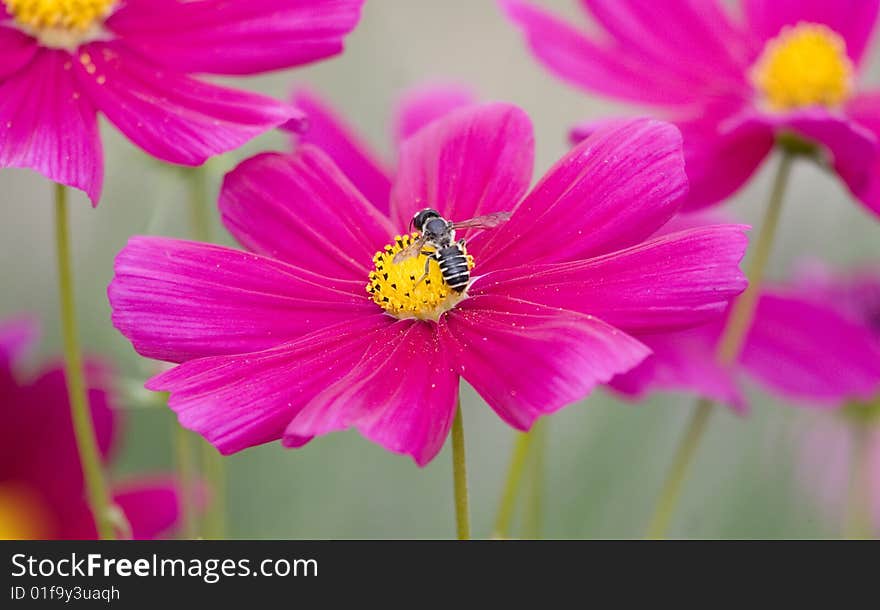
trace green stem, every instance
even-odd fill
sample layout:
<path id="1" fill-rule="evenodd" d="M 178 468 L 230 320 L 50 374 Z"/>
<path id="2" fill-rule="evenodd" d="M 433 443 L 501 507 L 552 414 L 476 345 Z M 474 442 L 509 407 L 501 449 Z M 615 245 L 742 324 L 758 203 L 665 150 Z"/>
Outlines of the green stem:
<path id="1" fill-rule="evenodd" d="M 785 191 L 787 187 L 793 163 L 795 157 L 787 151 L 783 151 L 777 170 L 769 200 L 758 237 L 754 247 L 747 275 L 749 280 L 749 285 L 740 297 L 734 303 L 718 346 L 717 359 L 722 365 L 731 365 L 738 359 L 748 332 L 751 326 L 779 223 Z"/>
<path id="2" fill-rule="evenodd" d="M 198 529 L 196 519 L 195 487 L 194 483 L 195 477 L 195 466 L 192 449 L 193 434 L 184 428 L 175 420 L 174 425 L 175 447 L 175 459 L 181 491 L 181 517 L 183 524 L 183 537 L 189 540 L 196 539 L 198 535 Z"/>
<path id="3" fill-rule="evenodd" d="M 460 399 L 457 405 L 452 428 L 452 451 L 455 509 L 457 532 L 457 539 L 462 540 L 470 540 L 470 520 L 466 462 L 464 430 Z"/>
<path id="4" fill-rule="evenodd" d="M 852 431 L 852 464 L 849 484 L 847 510 L 844 536 L 848 539 L 865 540 L 872 538 L 871 506 L 870 488 L 871 484 L 868 464 L 869 458 L 869 434 L 864 425 L 854 423 Z"/>
<path id="5" fill-rule="evenodd" d="M 498 539 L 504 539 L 509 537 L 519 491 L 522 481 L 526 462 L 533 439 L 531 432 L 517 434 L 505 484 L 498 510 L 492 537 Z"/>
<path id="6" fill-rule="evenodd" d="M 208 442 L 201 442 L 202 463 L 205 476 L 211 487 L 212 493 L 205 517 L 205 538 L 220 540 L 225 538 L 227 526 L 226 521 L 226 506 L 227 480 L 224 461 L 221 454 Z"/>
<path id="7" fill-rule="evenodd" d="M 720 365 L 729 366 L 737 361 L 748 332 L 751 326 L 779 223 L 784 197 L 795 156 L 792 152 L 783 149 L 758 237 L 755 243 L 748 271 L 749 285 L 740 297 L 734 302 L 718 345 L 716 357 Z M 649 538 L 662 538 L 666 536 L 671 520 L 679 499 L 682 487 L 705 429 L 712 407 L 711 400 L 700 399 L 676 454 L 654 510 L 647 534 Z"/>
<path id="8" fill-rule="evenodd" d="M 528 496 L 523 519 L 523 538 L 535 540 L 541 538 L 543 517 L 543 505 L 546 440 L 546 422 L 540 418 L 534 425 L 530 433 L 534 438 L 531 454 L 531 469 Z"/>
<path id="9" fill-rule="evenodd" d="M 90 507 L 94 516 L 98 535 L 103 540 L 115 538 L 108 493 L 98 449 L 88 397 L 79 342 L 75 310 L 66 186 L 55 184 L 56 239 L 61 330 L 63 337 L 66 382 L 74 431 Z"/>
<path id="10" fill-rule="evenodd" d="M 226 522 L 226 491 L 227 481 L 223 456 L 209 443 L 201 439 L 196 441 L 199 446 L 203 473 L 212 493 L 205 514 L 204 534 L 206 538 L 219 539 L 225 538 Z M 209 192 L 209 178 L 207 164 L 188 171 L 190 181 L 189 210 L 192 237 L 197 241 L 212 242 L 211 217 L 211 210 Z"/>
<path id="11" fill-rule="evenodd" d="M 193 239 L 202 242 L 211 242 L 211 212 L 208 191 L 208 176 L 207 165 L 187 170 L 189 181 L 189 201 L 190 231 Z"/>
<path id="12" fill-rule="evenodd" d="M 683 439 L 678 447 L 673 461 L 655 508 L 654 514 L 648 529 L 647 537 L 651 539 L 661 539 L 666 536 L 686 477 L 695 453 L 712 411 L 712 403 L 705 399 L 701 399 L 689 423 Z"/>

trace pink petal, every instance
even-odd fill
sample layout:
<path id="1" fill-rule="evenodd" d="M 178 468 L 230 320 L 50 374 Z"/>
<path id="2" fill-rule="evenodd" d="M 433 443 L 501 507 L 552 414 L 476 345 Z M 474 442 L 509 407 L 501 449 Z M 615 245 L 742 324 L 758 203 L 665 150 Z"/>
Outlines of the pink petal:
<path id="1" fill-rule="evenodd" d="M 139 53 L 171 69 L 189 72 L 228 74 L 251 74 L 305 64 L 340 53 L 343 47 L 343 37 L 354 29 L 359 19 L 362 0 L 249 0 L 245 2 L 230 2 L 226 0 L 201 0 L 190 2 L 163 0 L 128 0 L 106 21 L 106 27 Z"/>
<path id="2" fill-rule="evenodd" d="M 0 26 L 0 53 L 4 59 L 0 65 L 0 80 L 6 79 L 29 64 L 36 54 L 38 49 L 35 39 L 14 28 Z"/>
<path id="3" fill-rule="evenodd" d="M 587 396 L 595 386 L 636 365 L 651 352 L 640 342 L 596 318 L 495 294 L 470 297 L 449 313 L 440 327 L 441 339 L 455 361 L 458 371 L 477 391 L 505 422 L 520 430 L 529 430 L 537 418 L 556 411 Z"/>
<path id="4" fill-rule="evenodd" d="M 640 242 L 668 221 L 678 209 L 687 189 L 679 131 L 670 124 L 646 119 L 612 123 L 607 125 L 576 146 L 551 168 L 529 195 L 517 206 L 511 220 L 497 229 L 478 236 L 468 247 L 475 256 L 478 272 L 519 265 L 526 261 L 536 263 L 552 263 L 587 258 L 614 251 Z"/>
<path id="5" fill-rule="evenodd" d="M 808 260 L 801 264 L 798 271 L 794 289 L 799 296 L 817 303 L 832 303 L 839 312 L 854 321 L 861 324 L 875 334 L 880 342 L 880 265 L 877 261 L 869 262 L 854 268 L 843 271 L 833 269 L 823 262 L 816 260 Z"/>
<path id="6" fill-rule="evenodd" d="M 725 225 L 692 229 L 656 238 L 625 250 L 592 259 L 562 264 L 526 265 L 492 273 L 475 281 L 470 294 L 500 294 L 595 316 L 629 333 L 656 333 L 697 325 L 717 317 L 725 310 L 730 299 L 744 290 L 748 283 L 738 267 L 747 244 L 743 225 Z"/>
<path id="7" fill-rule="evenodd" d="M 60 365 L 49 368 L 32 382 L 16 387 L 11 395 L 0 396 L 0 409 L 3 417 L 2 438 L 0 445 L 0 464 L 2 468 L 2 477 L 27 483 L 40 490 L 51 503 L 61 505 L 81 497 L 83 492 L 83 480 L 73 427 L 64 373 Z M 98 447 L 104 462 L 108 458 L 113 442 L 116 423 L 106 388 L 108 384 L 106 369 L 94 363 L 89 363 L 87 371 L 90 388 L 88 396 Z"/>
<path id="8" fill-rule="evenodd" d="M 523 111 L 511 105 L 497 103 L 463 108 L 435 121 L 404 142 L 400 148 L 400 164 L 396 181 L 392 189 L 392 220 L 401 230 L 409 224 L 415 212 L 427 207 L 435 208 L 445 217 L 455 221 L 499 211 L 510 210 L 528 189 L 533 167 L 534 142 L 531 122 Z"/>
<path id="9" fill-rule="evenodd" d="M 393 118 L 394 140 L 398 146 L 405 140 L 433 121 L 459 109 L 476 103 L 476 97 L 469 88 L 454 84 L 438 84 L 421 85 L 411 88 L 402 95 L 396 105 Z"/>
<path id="10" fill-rule="evenodd" d="M 777 130 L 790 130 L 822 146 L 830 156 L 830 161 L 835 171 L 857 197 L 869 190 L 876 179 L 872 171 L 880 156 L 877 136 L 867 128 L 850 119 L 832 114 L 823 109 L 809 109 L 779 116 L 768 116 L 755 119 L 772 126 Z"/>
<path id="11" fill-rule="evenodd" d="M 298 116 L 299 112 L 287 105 L 265 97 L 221 87 L 196 80 L 172 69 L 157 68 L 117 42 L 93 43 L 81 48 L 73 63 L 78 82 L 106 117 L 135 144 L 151 155 L 161 160 L 182 165 L 199 165 L 209 157 L 235 149 L 257 136 Z"/>
<path id="12" fill-rule="evenodd" d="M 459 383 L 446 346 L 439 340 L 434 323 L 401 320 L 383 332 L 383 340 L 373 345 L 347 375 L 318 395 L 292 420 L 285 433 L 285 443 L 291 437 L 291 444 L 296 444 L 301 437 L 322 435 L 334 431 L 355 427 L 367 438 L 392 452 L 410 455 L 419 466 L 424 466 L 436 456 L 448 435 L 455 411 Z"/>
<path id="13" fill-rule="evenodd" d="M 219 204 L 224 224 L 242 245 L 254 252 L 283 260 L 299 267 L 307 265 L 309 269 L 326 276 L 358 281 L 365 285 L 374 254 L 389 242 L 394 232 L 387 219 L 365 199 L 326 155 L 314 147 L 304 145 L 291 155 L 272 153 L 262 154 L 244 161 L 224 178 Z"/>
<path id="14" fill-rule="evenodd" d="M 176 362 L 207 356 L 260 351 L 311 332 L 377 310 L 364 291 L 366 276 L 359 281 L 334 280 L 275 260 L 225 247 L 157 237 L 134 237 L 116 257 L 115 276 L 108 289 L 113 323 L 133 344 L 138 352 L 147 357 Z"/>
<path id="15" fill-rule="evenodd" d="M 684 158 L 689 185 L 689 190 L 683 205 L 684 210 L 696 210 L 725 200 L 738 191 L 755 172 L 773 148 L 775 141 L 773 131 L 769 126 L 754 124 L 735 124 L 730 130 L 722 127 L 728 117 L 712 109 L 702 109 L 700 118 L 682 120 L 675 123 L 682 133 Z M 579 123 L 572 128 L 569 139 L 576 144 L 598 130 L 621 120 L 606 118 Z"/>
<path id="16" fill-rule="evenodd" d="M 721 323 L 712 323 L 692 329 L 673 333 L 642 336 L 638 338 L 653 351 L 639 366 L 614 378 L 609 385 L 619 393 L 640 400 L 656 390 L 688 391 L 717 402 L 730 405 L 738 412 L 745 412 L 747 408 L 745 400 L 738 387 L 732 370 L 717 363 L 716 354 L 716 344 L 720 331 Z"/>
<path id="17" fill-rule="evenodd" d="M 391 183 L 390 171 L 385 167 L 380 158 L 342 118 L 336 113 L 332 107 L 307 89 L 301 88 L 296 91 L 293 98 L 293 104 L 307 114 L 309 129 L 294 138 L 296 144 L 310 144 L 324 151 L 369 201 L 386 216 L 389 212 L 389 203 Z"/>
<path id="18" fill-rule="evenodd" d="M 180 493 L 179 486 L 175 480 L 169 477 L 140 477 L 125 482 L 114 487 L 113 501 L 123 512 L 131 528 L 132 540 L 144 540 L 155 539 L 166 533 L 177 525 L 180 518 Z"/>
<path id="19" fill-rule="evenodd" d="M 96 118 L 96 110 L 70 72 L 72 57 L 67 53 L 42 49 L 33 59 L 27 69 L 21 70 L 0 84 L 0 167 L 31 168 L 52 181 L 84 190 L 95 206 L 100 196 L 103 177 L 103 159 Z"/>
<path id="20" fill-rule="evenodd" d="M 880 216 L 880 157 L 874 163 L 870 171 L 871 178 L 858 195 L 859 200 L 865 205 L 867 209 L 877 216 Z"/>
<path id="21" fill-rule="evenodd" d="M 879 0 L 743 0 L 743 9 L 749 29 L 761 41 L 777 36 L 784 25 L 795 25 L 800 22 L 824 24 L 839 34 L 845 39 L 849 56 L 857 63 L 861 60 L 873 33 L 880 5 Z"/>
<path id="22" fill-rule="evenodd" d="M 372 315 L 364 315 L 264 351 L 236 355 L 209 357 L 189 361 L 150 380 L 147 389 L 170 392 L 169 406 L 176 412 L 182 425 L 199 433 L 226 455 L 257 445 L 280 439 L 289 423 L 311 399 L 349 373 L 371 346 L 384 341 L 387 329 L 395 320 L 379 312 Z"/>
<path id="23" fill-rule="evenodd" d="M 775 141 L 772 129 L 762 125 L 750 124 L 739 125 L 727 130 L 720 128 L 720 118 L 707 117 L 676 123 L 682 132 L 685 162 L 690 188 L 683 209 L 694 210 L 723 201 L 733 195 L 751 178 L 773 148 Z"/>
<path id="24" fill-rule="evenodd" d="M 725 8 L 716 0 L 674 0 L 661 3 L 638 0 L 582 0 L 582 4 L 589 10 L 603 28 L 626 53 L 637 52 L 647 60 L 645 65 L 652 70 L 661 70 L 695 82 L 716 83 L 723 78 L 732 87 L 745 85 L 744 79 L 750 60 L 750 46 L 741 28 L 732 21 Z"/>
<path id="25" fill-rule="evenodd" d="M 860 94 L 851 100 L 846 109 L 846 114 L 860 125 L 872 131 L 876 138 L 880 138 L 880 91 L 872 91 Z M 854 193 L 866 206 L 871 211 L 880 216 L 880 154 L 877 159 L 875 159 L 869 172 L 869 179 L 859 192 Z"/>
<path id="26" fill-rule="evenodd" d="M 845 400 L 856 398 L 867 400 L 877 395 L 880 390 L 880 346 L 873 334 L 862 325 L 845 318 L 833 307 L 833 303 L 818 303 L 779 293 L 767 293 L 762 296 L 756 311 L 755 321 L 748 336 L 741 359 L 743 366 L 760 380 L 782 394 L 792 399 L 837 407 Z"/>
<path id="27" fill-rule="evenodd" d="M 0 376 L 3 370 L 8 370 L 15 366 L 17 361 L 29 347 L 35 343 L 39 335 L 40 329 L 38 320 L 30 316 L 23 316 L 0 321 Z"/>
<path id="28" fill-rule="evenodd" d="M 621 47 L 620 43 L 593 40 L 577 29 L 551 14 L 519 0 L 499 0 L 502 8 L 510 20 L 522 30 L 533 53 L 552 72 L 578 88 L 641 103 L 675 105 L 692 104 L 700 95 L 719 94 L 718 88 L 691 74 L 682 73 L 680 67 L 684 65 L 699 66 L 696 71 L 707 74 L 712 65 L 708 60 L 704 65 L 699 65 L 700 55 L 683 44 L 674 52 L 669 53 L 662 65 L 633 46 Z"/>

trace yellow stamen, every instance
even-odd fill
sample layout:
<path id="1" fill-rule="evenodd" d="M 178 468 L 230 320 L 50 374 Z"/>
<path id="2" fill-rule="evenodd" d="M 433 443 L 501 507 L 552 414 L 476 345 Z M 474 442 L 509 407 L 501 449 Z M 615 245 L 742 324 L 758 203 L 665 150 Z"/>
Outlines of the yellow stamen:
<path id="1" fill-rule="evenodd" d="M 50 538 L 54 535 L 52 519 L 43 502 L 34 492 L 25 487 L 6 483 L 0 485 L 0 540 L 30 540 Z"/>
<path id="2" fill-rule="evenodd" d="M 44 44 L 51 47 L 73 49 L 81 43 L 99 36 L 104 19 L 110 14 L 117 0 L 3 0 L 9 12 L 13 15 L 15 22 L 21 29 L 37 38 Z"/>
<path id="3" fill-rule="evenodd" d="M 366 289 L 375 303 L 394 316 L 404 319 L 413 318 L 427 320 L 438 320 L 440 316 L 466 297 L 466 291 L 460 293 L 453 290 L 444 281 L 438 263 L 432 260 L 428 266 L 428 274 L 420 281 L 425 272 L 425 265 L 428 258 L 423 253 L 397 263 L 393 261 L 395 255 L 408 247 L 419 234 L 413 233 L 409 235 L 397 236 L 392 244 L 387 245 L 373 257 L 375 270 L 370 273 Z M 473 257 L 468 256 L 469 269 L 474 267 Z M 424 252 L 432 251 L 430 247 L 425 247 Z"/>
<path id="4" fill-rule="evenodd" d="M 837 106 L 847 100 L 852 93 L 854 68 L 846 52 L 846 43 L 841 36 L 826 26 L 812 23 L 799 23 L 795 26 L 786 26 L 778 36 L 767 43 L 751 74 L 753 83 L 769 106 L 775 110 L 787 110 L 816 105 L 830 107 Z"/>

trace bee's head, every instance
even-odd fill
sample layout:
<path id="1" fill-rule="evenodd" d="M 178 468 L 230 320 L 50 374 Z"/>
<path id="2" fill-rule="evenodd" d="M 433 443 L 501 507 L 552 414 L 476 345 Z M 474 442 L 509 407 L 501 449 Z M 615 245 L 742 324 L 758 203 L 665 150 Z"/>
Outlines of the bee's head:
<path id="1" fill-rule="evenodd" d="M 412 219 L 410 225 L 410 231 L 413 227 L 417 230 L 421 232 L 424 230 L 424 226 L 427 221 L 432 218 L 441 218 L 440 214 L 435 210 L 430 208 L 426 208 L 416 213 Z"/>

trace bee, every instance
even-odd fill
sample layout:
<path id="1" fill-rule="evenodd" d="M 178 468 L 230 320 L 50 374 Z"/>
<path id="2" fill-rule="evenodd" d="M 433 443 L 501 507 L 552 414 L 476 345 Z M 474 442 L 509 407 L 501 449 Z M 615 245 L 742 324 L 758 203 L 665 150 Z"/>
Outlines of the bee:
<path id="1" fill-rule="evenodd" d="M 495 228 L 508 221 L 511 214 L 507 212 L 498 212 L 458 222 L 452 222 L 444 218 L 434 209 L 426 208 L 416 213 L 410 223 L 410 228 L 414 228 L 421 233 L 410 245 L 395 255 L 393 262 L 397 264 L 409 258 L 422 254 L 427 257 L 424 273 L 416 282 L 416 286 L 428 276 L 431 260 L 436 260 L 445 283 L 454 291 L 460 293 L 466 289 L 470 279 L 470 274 L 464 240 L 455 241 L 455 230 L 460 229 L 490 229 Z M 432 247 L 430 251 L 423 251 L 424 246 Z"/>

